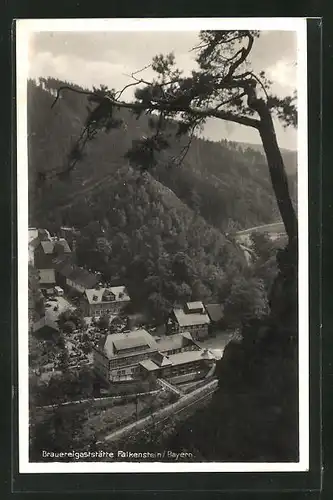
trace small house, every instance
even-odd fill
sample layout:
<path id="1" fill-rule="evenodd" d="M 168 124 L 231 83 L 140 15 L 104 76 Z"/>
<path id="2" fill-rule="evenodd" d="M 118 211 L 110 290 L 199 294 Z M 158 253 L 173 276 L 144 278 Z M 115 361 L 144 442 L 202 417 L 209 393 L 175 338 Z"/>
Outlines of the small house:
<path id="1" fill-rule="evenodd" d="M 214 303 L 216 304 L 207 304 L 206 303 L 205 308 L 210 319 L 212 329 L 213 328 L 218 327 L 222 325 L 223 320 L 224 316 L 224 309 L 222 304 Z"/>
<path id="2" fill-rule="evenodd" d="M 174 308 L 167 322 L 167 330 L 168 334 L 180 333 L 187 331 L 191 333 L 193 338 L 199 340 L 208 336 L 208 328 L 210 324 L 210 319 L 201 300 L 194 302 L 187 302 L 183 308 Z"/>

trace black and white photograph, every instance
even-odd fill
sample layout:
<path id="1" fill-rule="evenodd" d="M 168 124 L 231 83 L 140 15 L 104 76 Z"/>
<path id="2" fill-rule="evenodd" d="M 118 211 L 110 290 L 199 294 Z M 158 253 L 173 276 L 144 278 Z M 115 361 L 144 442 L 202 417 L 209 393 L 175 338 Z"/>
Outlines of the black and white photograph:
<path id="1" fill-rule="evenodd" d="M 16 22 L 18 272 L 19 460 L 20 472 L 215 472 L 306 471 L 309 467 L 309 386 L 307 84 L 306 19 L 260 18 L 201 19 L 66 19 L 20 20 Z"/>

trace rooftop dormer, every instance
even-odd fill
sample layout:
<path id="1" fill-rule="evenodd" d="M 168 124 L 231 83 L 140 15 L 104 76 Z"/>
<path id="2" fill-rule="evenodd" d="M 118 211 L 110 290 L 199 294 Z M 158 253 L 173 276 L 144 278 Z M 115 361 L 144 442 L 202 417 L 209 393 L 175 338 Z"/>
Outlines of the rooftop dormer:
<path id="1" fill-rule="evenodd" d="M 187 314 L 191 314 L 194 313 L 198 314 L 199 313 L 205 313 L 204 307 L 202 302 L 198 301 L 194 301 L 196 302 L 187 302 L 184 308 L 184 312 Z"/>
<path id="2" fill-rule="evenodd" d="M 111 290 L 107 289 L 106 288 L 103 294 L 102 300 L 106 302 L 110 302 L 115 300 L 115 296 L 113 292 Z"/>

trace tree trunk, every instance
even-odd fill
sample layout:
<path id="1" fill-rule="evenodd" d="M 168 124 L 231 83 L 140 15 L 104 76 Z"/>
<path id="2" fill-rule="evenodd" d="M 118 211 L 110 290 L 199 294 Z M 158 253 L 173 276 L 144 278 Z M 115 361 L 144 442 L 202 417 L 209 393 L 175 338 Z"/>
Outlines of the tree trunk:
<path id="1" fill-rule="evenodd" d="M 286 231 L 289 241 L 289 245 L 297 241 L 298 229 L 297 217 L 291 199 L 289 191 L 288 181 L 283 160 L 277 141 L 273 123 L 269 110 L 265 107 L 260 110 L 261 122 L 259 130 L 267 160 L 272 184 L 276 197 L 279 209 Z"/>

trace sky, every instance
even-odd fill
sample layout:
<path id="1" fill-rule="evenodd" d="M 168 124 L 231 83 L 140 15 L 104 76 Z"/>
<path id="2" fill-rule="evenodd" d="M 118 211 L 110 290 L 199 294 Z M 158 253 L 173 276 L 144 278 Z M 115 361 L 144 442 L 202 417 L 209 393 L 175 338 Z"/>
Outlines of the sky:
<path id="1" fill-rule="evenodd" d="M 193 31 L 153 32 L 149 31 L 131 32 L 77 32 L 45 31 L 32 33 L 29 40 L 29 77 L 35 79 L 49 76 L 72 82 L 88 88 L 104 84 L 111 88 L 120 89 L 132 81 L 129 75 L 149 64 L 155 54 L 174 52 L 177 66 L 186 74 L 195 68 L 195 52 L 190 50 L 199 43 L 198 32 Z M 291 31 L 262 31 L 260 38 L 255 40 L 251 55 L 251 63 L 255 72 L 265 70 L 267 75 L 273 82 L 272 91 L 281 97 L 291 94 L 297 85 L 297 40 L 296 33 Z M 218 141 L 222 139 L 259 144 L 260 140 L 258 132 L 251 128 L 211 118 L 206 124 L 202 135 L 209 139 Z M 280 147 L 296 150 L 296 130 L 289 128 L 285 130 L 277 120 L 275 126 Z M 139 75 L 148 80 L 153 76 L 153 71 L 149 68 Z M 132 88 L 122 95 L 129 100 L 132 96 Z"/>

